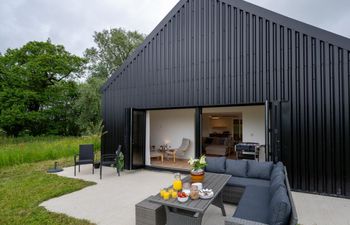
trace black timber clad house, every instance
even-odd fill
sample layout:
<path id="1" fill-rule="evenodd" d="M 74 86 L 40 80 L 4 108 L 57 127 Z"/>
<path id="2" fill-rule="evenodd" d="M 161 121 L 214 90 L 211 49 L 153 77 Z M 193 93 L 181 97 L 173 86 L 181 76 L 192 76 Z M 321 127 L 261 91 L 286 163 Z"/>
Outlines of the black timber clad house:
<path id="1" fill-rule="evenodd" d="M 300 22 L 240 0 L 181 0 L 158 25 L 140 46 L 111 77 L 102 88 L 103 98 L 103 117 L 107 133 L 103 138 L 102 152 L 113 152 L 119 144 L 123 144 L 127 168 L 132 167 L 133 152 L 144 145 L 144 109 L 188 107 L 196 109 L 196 137 L 200 138 L 201 108 L 205 106 L 224 106 L 266 104 L 269 123 L 267 142 L 273 160 L 282 160 L 287 167 L 292 188 L 297 190 L 350 197 L 350 101 L 349 97 L 350 73 L 350 40 L 332 33 Z M 200 144 L 196 142 L 196 155 L 200 155 Z"/>

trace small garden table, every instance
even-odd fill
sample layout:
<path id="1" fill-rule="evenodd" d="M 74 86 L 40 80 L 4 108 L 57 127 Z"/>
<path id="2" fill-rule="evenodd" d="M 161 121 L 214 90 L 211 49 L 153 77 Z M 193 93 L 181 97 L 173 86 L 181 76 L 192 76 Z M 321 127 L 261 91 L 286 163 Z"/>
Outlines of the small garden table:
<path id="1" fill-rule="evenodd" d="M 230 178 L 230 175 L 222 174 L 218 174 L 206 172 L 205 177 L 203 184 L 203 188 L 209 189 L 213 190 L 214 194 L 213 198 L 204 200 L 204 199 L 193 200 L 189 199 L 186 203 L 180 203 L 177 199 L 173 199 L 165 200 L 158 194 L 149 198 L 149 201 L 157 203 L 165 206 L 167 221 L 166 225 L 201 225 L 202 219 L 204 214 L 208 207 L 212 204 L 220 208 L 223 216 L 226 216 L 225 207 L 224 209 L 222 194 L 222 190 Z M 190 176 L 188 176 L 181 181 L 185 182 L 190 182 Z"/>

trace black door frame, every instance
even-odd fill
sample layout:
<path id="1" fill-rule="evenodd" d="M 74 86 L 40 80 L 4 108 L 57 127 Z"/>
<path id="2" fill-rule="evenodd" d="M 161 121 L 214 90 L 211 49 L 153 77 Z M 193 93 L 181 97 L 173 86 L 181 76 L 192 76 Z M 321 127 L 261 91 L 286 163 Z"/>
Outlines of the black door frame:
<path id="1" fill-rule="evenodd" d="M 142 109 L 140 109 L 130 108 L 129 123 L 130 123 L 129 127 L 129 143 L 128 143 L 130 147 L 129 148 L 129 169 L 135 169 L 144 168 L 145 166 L 145 155 L 146 135 L 146 110 Z M 134 149 L 134 120 L 135 112 L 140 112 L 144 113 L 143 117 L 143 121 L 141 121 L 142 130 L 140 131 L 142 136 L 141 139 L 141 147 L 143 152 L 143 156 L 142 163 L 139 165 L 134 165 L 133 159 Z"/>

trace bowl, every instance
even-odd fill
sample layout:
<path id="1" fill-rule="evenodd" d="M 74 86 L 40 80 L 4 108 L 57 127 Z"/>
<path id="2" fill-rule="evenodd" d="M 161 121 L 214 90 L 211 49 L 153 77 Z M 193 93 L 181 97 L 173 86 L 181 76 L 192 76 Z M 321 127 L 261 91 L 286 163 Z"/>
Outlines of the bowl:
<path id="1" fill-rule="evenodd" d="M 181 190 L 189 196 L 190 194 L 190 189 L 183 189 L 185 190 Z"/>
<path id="2" fill-rule="evenodd" d="M 189 198 L 189 196 L 185 197 L 177 197 L 178 201 L 182 203 L 186 202 Z"/>

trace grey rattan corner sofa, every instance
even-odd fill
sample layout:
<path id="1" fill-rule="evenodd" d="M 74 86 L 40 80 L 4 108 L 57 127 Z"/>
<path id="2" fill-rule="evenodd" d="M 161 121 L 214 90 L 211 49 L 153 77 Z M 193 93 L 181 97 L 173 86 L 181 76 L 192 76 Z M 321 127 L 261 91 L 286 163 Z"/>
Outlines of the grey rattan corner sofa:
<path id="1" fill-rule="evenodd" d="M 222 157 L 207 157 L 208 164 L 205 170 L 209 172 L 230 174 L 232 176 L 223 191 L 223 197 L 224 201 L 238 205 L 234 215 L 226 218 L 225 225 L 264 225 L 268 224 L 273 225 L 297 225 L 297 214 L 291 193 L 286 170 L 284 166 L 281 162 L 274 164 L 271 162 L 258 162 L 254 160 L 233 160 Z"/>

